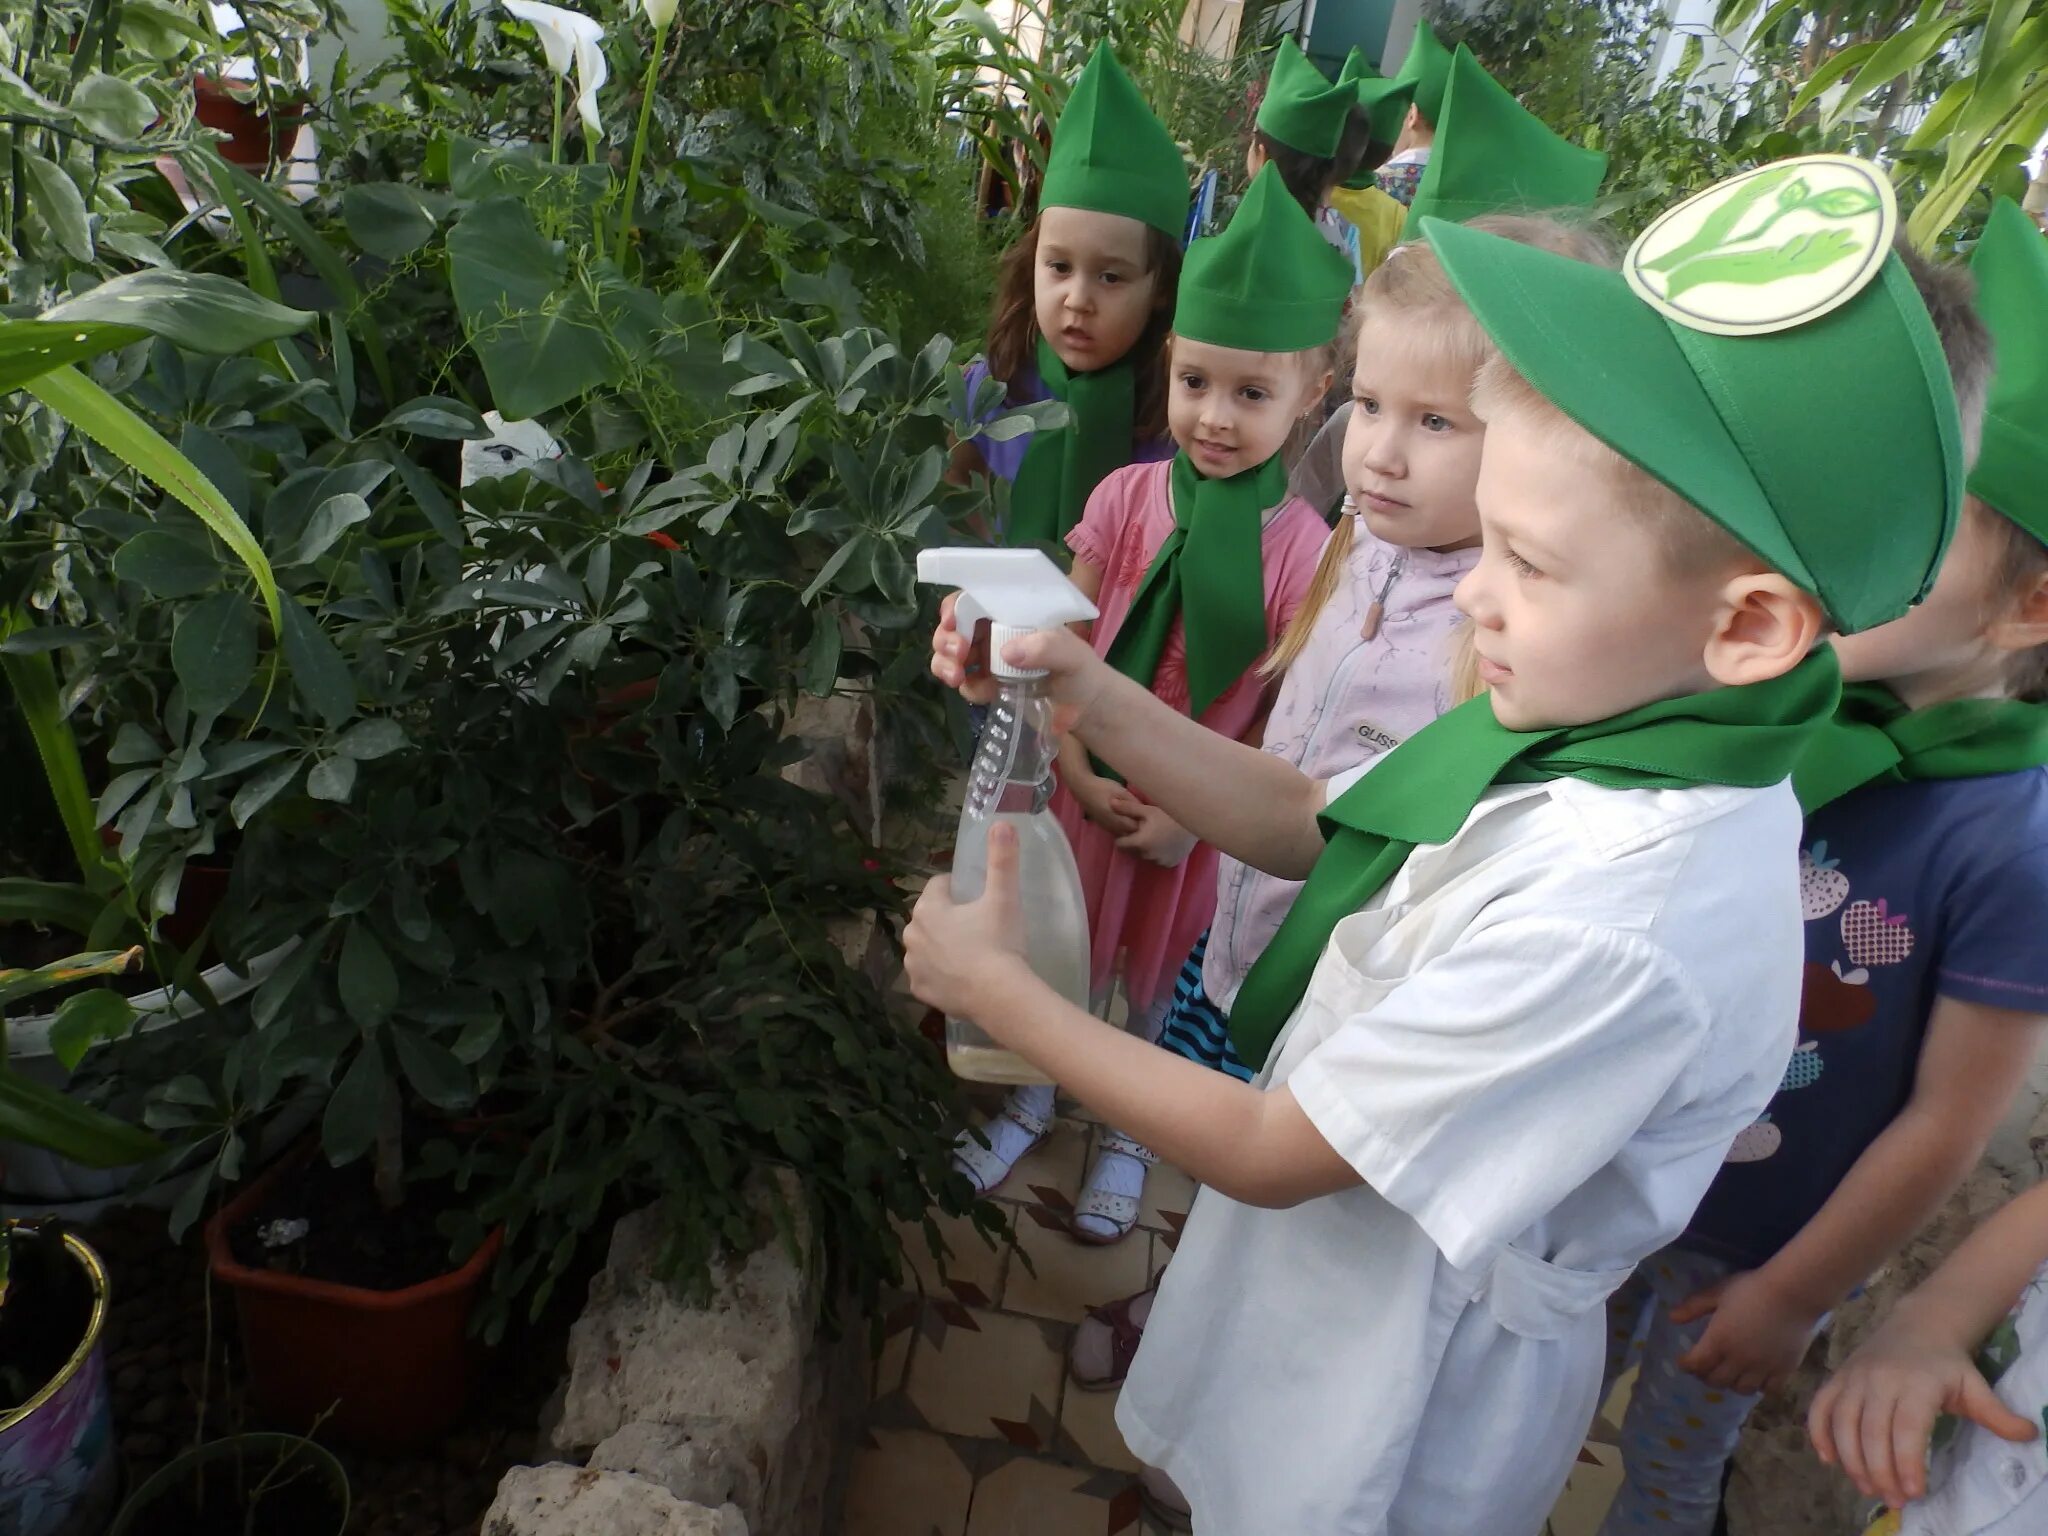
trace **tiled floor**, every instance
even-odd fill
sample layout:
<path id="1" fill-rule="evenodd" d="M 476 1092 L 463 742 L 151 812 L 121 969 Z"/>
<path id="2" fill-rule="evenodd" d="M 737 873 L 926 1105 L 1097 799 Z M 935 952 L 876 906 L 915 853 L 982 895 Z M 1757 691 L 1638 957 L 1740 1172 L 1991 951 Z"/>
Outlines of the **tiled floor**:
<path id="1" fill-rule="evenodd" d="M 854 1458 L 840 1536 L 1164 1536 L 1140 1512 L 1135 1466 L 1114 1425 L 1115 1394 L 1086 1392 L 1068 1381 L 1064 1360 L 1074 1327 L 1092 1306 L 1138 1291 L 1169 1259 L 1193 1195 L 1192 1183 L 1176 1171 L 1160 1167 L 1150 1178 L 1139 1231 L 1110 1249 L 1079 1246 L 1067 1233 L 1065 1217 L 1090 1155 L 1095 1126 L 1065 1119 L 1001 1189 L 999 1201 L 1015 1228 L 1017 1247 L 989 1248 L 966 1219 L 941 1225 L 951 1256 L 943 1265 L 932 1260 L 919 1233 L 909 1243 L 924 1294 L 904 1301 L 886 1321 L 887 1343 L 877 1366 L 869 1429 Z M 1552 1536 L 1592 1536 L 1620 1475 L 1612 1435 L 1603 1419 L 1552 1519 Z"/>

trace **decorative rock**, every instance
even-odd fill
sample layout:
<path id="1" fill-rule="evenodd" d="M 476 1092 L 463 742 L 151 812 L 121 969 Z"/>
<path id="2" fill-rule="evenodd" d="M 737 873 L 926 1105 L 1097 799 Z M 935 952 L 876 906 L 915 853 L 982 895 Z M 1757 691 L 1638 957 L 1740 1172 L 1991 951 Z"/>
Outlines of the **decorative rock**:
<path id="1" fill-rule="evenodd" d="M 508 1473 L 482 1523 L 482 1536 L 749 1536 L 746 1520 L 731 1505 L 715 1510 L 680 1500 L 659 1485 L 623 1473 L 556 1464 L 516 1468 Z"/>
<path id="2" fill-rule="evenodd" d="M 634 1471 L 666 1493 L 701 1503 L 733 1501 L 756 1536 L 817 1536 L 826 1526 L 831 1483 L 860 1374 L 854 1331 L 828 1346 L 821 1342 L 810 1278 L 781 1242 L 772 1240 L 744 1260 L 715 1267 L 710 1304 L 697 1306 L 654 1275 L 662 1235 L 656 1211 L 629 1214 L 616 1228 L 606 1268 L 591 1282 L 589 1306 L 570 1332 L 568 1380 L 547 1440 L 554 1455 L 591 1459 L 595 1470 Z M 783 1196 L 793 1210 L 802 1211 L 794 1181 L 784 1174 Z"/>

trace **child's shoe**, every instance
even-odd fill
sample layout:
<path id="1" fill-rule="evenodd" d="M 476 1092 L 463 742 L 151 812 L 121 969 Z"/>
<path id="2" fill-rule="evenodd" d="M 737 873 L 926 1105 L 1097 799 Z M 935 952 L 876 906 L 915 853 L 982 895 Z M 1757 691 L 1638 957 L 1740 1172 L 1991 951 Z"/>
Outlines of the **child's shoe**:
<path id="1" fill-rule="evenodd" d="M 1142 1337 L 1156 1293 L 1156 1283 L 1137 1294 L 1094 1309 L 1078 1327 L 1069 1355 L 1069 1375 L 1076 1386 L 1089 1391 L 1115 1390 L 1123 1384 Z"/>
<path id="2" fill-rule="evenodd" d="M 1050 1085 L 1014 1088 L 1000 1112 L 977 1130 L 962 1131 L 953 1148 L 953 1165 L 967 1177 L 978 1195 L 988 1195 L 1005 1182 L 1018 1162 L 1045 1139 L 1050 1131 L 1056 1090 Z"/>
<path id="3" fill-rule="evenodd" d="M 1096 1158 L 1088 1174 L 1070 1222 L 1070 1230 L 1077 1241 L 1090 1246 L 1109 1246 L 1127 1237 L 1137 1224 L 1147 1169 L 1156 1163 L 1156 1154 L 1123 1133 L 1105 1128 L 1099 1139 Z"/>

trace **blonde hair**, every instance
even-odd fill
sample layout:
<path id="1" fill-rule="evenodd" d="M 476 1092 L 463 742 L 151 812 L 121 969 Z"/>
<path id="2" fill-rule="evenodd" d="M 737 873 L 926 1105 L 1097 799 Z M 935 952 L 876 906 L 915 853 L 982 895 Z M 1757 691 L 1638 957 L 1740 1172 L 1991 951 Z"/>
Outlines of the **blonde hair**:
<path id="1" fill-rule="evenodd" d="M 1758 558 L 1725 529 L 1688 500 L 1580 426 L 1541 393 L 1503 357 L 1496 354 L 1481 369 L 1472 394 L 1474 413 L 1489 423 L 1511 414 L 1528 418 L 1557 453 L 1570 457 L 1589 479 L 1604 485 L 1620 509 L 1653 531 L 1669 571 L 1684 576 Z"/>
<path id="2" fill-rule="evenodd" d="M 1486 692 L 1478 670 L 1478 656 L 1473 625 L 1468 619 L 1456 627 L 1450 638 L 1451 652 L 1448 663 L 1448 686 L 1453 707 L 1464 704 Z"/>
<path id="3" fill-rule="evenodd" d="M 1454 369 L 1476 380 L 1494 348 L 1427 243 L 1413 240 L 1396 248 L 1366 279 L 1354 302 L 1359 332 L 1374 314 L 1401 320 L 1407 353 L 1424 367 Z M 1355 532 L 1355 514 L 1340 515 L 1324 546 L 1303 601 L 1258 673 L 1263 679 L 1279 675 L 1301 655 L 1320 616 L 1347 576 Z M 1498 214 L 1472 219 L 1468 227 L 1593 265 L 1613 266 L 1618 258 L 1615 245 L 1603 231 L 1585 220 L 1562 215 Z"/>

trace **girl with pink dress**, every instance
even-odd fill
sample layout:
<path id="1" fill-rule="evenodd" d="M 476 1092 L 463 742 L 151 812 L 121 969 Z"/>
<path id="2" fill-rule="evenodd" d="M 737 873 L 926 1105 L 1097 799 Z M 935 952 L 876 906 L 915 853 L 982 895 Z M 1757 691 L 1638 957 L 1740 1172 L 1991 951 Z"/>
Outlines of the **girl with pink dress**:
<path id="1" fill-rule="evenodd" d="M 1066 541 L 1074 554 L 1073 581 L 1099 605 L 1090 636 L 1097 653 L 1175 708 L 1236 739 L 1255 742 L 1274 687 L 1259 668 L 1307 593 L 1328 530 L 1315 510 L 1288 491 L 1279 451 L 1297 422 L 1320 408 L 1351 273 L 1269 167 L 1258 175 L 1225 234 L 1194 244 L 1183 272 L 1169 357 L 1168 423 L 1178 451 L 1170 462 L 1128 465 L 1100 482 Z M 1132 1029 L 1155 1039 L 1181 960 L 1209 922 L 1216 900 L 1218 857 L 1149 801 L 1141 784 L 1124 784 L 1090 761 L 1085 742 L 1071 735 L 1062 746 L 1056 810 L 1081 870 L 1092 934 L 1091 983 L 1101 1005 L 1120 984 Z M 1071 1221 L 1076 1240 L 1098 1244 L 1118 1241 L 1135 1226 L 1149 1150 L 1107 1128 Z M 958 1164 L 981 1191 L 991 1190 L 1050 1128 L 1055 1089 L 1017 1088 L 999 1115 L 955 1145 Z"/>

